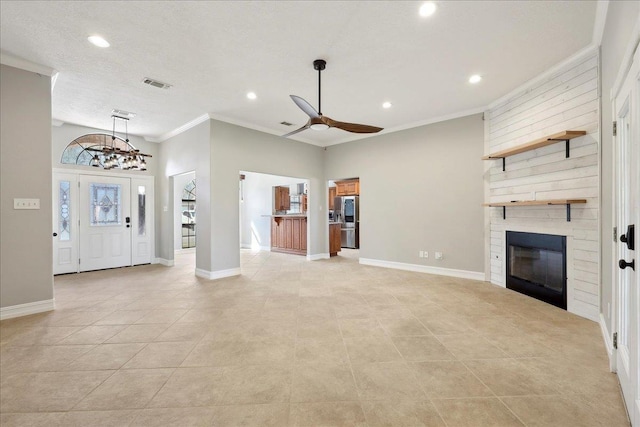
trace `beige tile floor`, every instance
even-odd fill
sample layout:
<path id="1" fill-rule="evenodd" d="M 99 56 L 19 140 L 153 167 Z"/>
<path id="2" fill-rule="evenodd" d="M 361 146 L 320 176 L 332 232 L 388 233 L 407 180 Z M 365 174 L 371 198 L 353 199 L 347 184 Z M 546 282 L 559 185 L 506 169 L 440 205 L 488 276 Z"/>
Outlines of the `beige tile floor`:
<path id="1" fill-rule="evenodd" d="M 347 251 L 330 260 L 309 262 L 303 257 L 264 252 L 241 252 L 243 276 L 210 282 L 193 277 L 193 254 L 178 254 L 175 267 L 146 266 L 55 277 L 56 311 L 0 322 L 0 424 L 4 427 L 17 426 L 479 426 L 629 426 L 615 375 L 610 373 L 598 324 L 519 294 L 482 282 L 362 266 L 357 263 L 356 253 Z"/>

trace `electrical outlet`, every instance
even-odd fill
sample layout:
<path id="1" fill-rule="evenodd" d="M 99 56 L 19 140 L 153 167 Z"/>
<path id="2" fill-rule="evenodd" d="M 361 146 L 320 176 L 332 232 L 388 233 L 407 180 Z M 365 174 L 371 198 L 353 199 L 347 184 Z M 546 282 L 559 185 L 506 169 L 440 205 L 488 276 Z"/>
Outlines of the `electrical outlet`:
<path id="1" fill-rule="evenodd" d="M 443 253 L 441 252 L 435 252 L 435 258 L 436 260 L 440 260 L 443 259 Z"/>
<path id="2" fill-rule="evenodd" d="M 424 251 L 424 258 L 429 258 L 429 254 L 428 251 Z"/>
<path id="3" fill-rule="evenodd" d="M 14 209 L 40 209 L 40 199 L 28 199 L 14 198 Z"/>
<path id="4" fill-rule="evenodd" d="M 423 251 L 419 251 L 419 257 L 422 258 L 424 257 L 424 253 Z"/>

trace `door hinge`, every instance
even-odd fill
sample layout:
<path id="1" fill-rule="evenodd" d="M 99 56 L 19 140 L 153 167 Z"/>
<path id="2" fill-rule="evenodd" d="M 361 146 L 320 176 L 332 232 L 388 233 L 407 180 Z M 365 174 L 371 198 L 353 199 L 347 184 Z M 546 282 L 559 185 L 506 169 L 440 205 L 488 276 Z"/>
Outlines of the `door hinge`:
<path id="1" fill-rule="evenodd" d="M 80 264 L 81 260 L 79 257 L 78 264 Z"/>
<path id="2" fill-rule="evenodd" d="M 613 121 L 613 131 L 612 129 L 613 136 L 617 136 L 617 121 Z"/>
<path id="3" fill-rule="evenodd" d="M 613 334 L 613 345 L 614 349 L 617 349 L 618 347 L 618 334 L 617 332 Z"/>
<path id="4" fill-rule="evenodd" d="M 616 242 L 617 242 L 617 227 L 614 226 L 613 229 L 613 241 Z"/>

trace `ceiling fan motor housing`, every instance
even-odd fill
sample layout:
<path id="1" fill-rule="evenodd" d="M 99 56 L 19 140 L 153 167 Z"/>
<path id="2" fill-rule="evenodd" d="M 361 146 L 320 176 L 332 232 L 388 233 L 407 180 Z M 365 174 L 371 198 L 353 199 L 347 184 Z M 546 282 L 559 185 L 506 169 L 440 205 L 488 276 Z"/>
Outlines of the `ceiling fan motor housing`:
<path id="1" fill-rule="evenodd" d="M 325 69 L 326 67 L 326 61 L 322 59 L 317 59 L 313 61 L 314 69 L 320 71 Z"/>

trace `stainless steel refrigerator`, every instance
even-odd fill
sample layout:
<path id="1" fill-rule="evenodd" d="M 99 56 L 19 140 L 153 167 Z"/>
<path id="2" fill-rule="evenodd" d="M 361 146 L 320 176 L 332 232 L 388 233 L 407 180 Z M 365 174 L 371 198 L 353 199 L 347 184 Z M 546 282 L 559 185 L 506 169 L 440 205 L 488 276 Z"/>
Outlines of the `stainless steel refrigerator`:
<path id="1" fill-rule="evenodd" d="M 359 196 L 345 196 L 341 197 L 336 197 L 334 201 L 334 206 L 335 210 L 334 215 L 334 220 L 341 223 L 341 247 L 346 248 L 359 248 Z"/>

